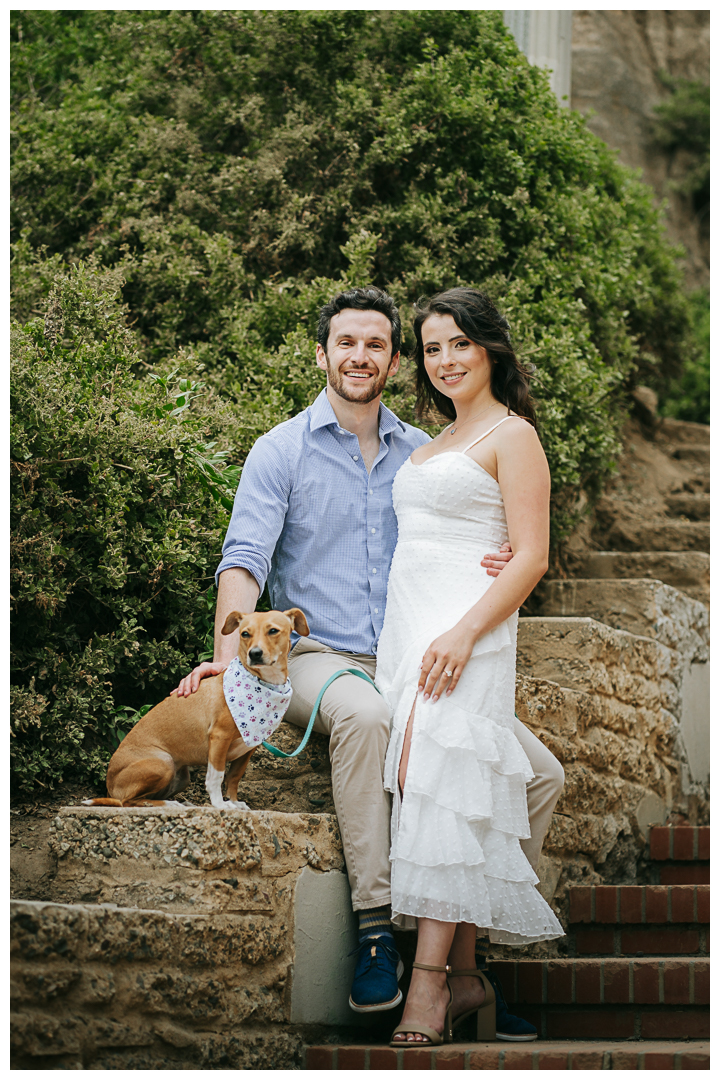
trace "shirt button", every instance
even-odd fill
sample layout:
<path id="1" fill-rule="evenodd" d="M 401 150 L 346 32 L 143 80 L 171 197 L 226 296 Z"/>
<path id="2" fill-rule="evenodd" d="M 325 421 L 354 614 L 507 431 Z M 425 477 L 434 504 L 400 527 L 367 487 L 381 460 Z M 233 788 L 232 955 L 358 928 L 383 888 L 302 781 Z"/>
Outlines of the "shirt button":
<path id="1" fill-rule="evenodd" d="M 375 613 L 377 614 L 379 611 L 380 610 L 376 607 L 374 610 Z"/>
<path id="2" fill-rule="evenodd" d="M 353 455 L 353 459 L 354 461 L 358 461 L 359 458 L 358 455 Z"/>
<path id="3" fill-rule="evenodd" d="M 376 568 L 372 568 L 372 573 L 374 574 L 378 573 L 377 572 Z"/>
<path id="4" fill-rule="evenodd" d="M 369 494 L 372 495 L 374 494 L 373 489 L 369 489 Z"/>
<path id="5" fill-rule="evenodd" d="M 374 528 L 372 528 L 371 531 L 372 534 L 374 534 L 376 533 L 376 529 Z"/>

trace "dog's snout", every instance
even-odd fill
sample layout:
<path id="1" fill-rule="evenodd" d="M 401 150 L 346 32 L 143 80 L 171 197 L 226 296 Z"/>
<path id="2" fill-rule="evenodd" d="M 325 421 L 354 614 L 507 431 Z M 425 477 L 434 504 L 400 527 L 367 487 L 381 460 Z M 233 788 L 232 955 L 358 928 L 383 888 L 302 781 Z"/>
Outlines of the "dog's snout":
<path id="1" fill-rule="evenodd" d="M 252 665 L 259 665 L 263 659 L 263 651 L 261 647 L 253 646 L 248 651 L 248 659 Z"/>

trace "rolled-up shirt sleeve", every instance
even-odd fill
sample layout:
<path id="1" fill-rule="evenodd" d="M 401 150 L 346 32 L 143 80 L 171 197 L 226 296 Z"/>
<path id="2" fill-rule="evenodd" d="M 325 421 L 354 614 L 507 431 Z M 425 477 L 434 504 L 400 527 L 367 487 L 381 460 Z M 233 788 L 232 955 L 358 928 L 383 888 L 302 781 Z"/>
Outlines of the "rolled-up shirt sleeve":
<path id="1" fill-rule="evenodd" d="M 247 569 L 254 577 L 262 594 L 270 571 L 272 556 L 285 522 L 291 485 L 288 459 L 278 440 L 271 435 L 260 436 L 248 455 L 243 469 L 222 551 L 222 558 L 215 575 L 216 585 L 221 573 L 230 568 L 241 567 Z"/>

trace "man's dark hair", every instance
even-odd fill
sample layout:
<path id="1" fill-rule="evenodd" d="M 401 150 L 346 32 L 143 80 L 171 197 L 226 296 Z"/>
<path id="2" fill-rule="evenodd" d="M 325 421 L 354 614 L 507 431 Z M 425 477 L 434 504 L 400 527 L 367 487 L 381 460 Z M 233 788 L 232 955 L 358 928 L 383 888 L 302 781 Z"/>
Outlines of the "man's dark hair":
<path id="1" fill-rule="evenodd" d="M 392 298 L 388 294 L 376 287 L 352 288 L 338 294 L 326 303 L 320 310 L 317 331 L 317 340 L 326 352 L 331 318 L 345 309 L 368 310 L 378 311 L 387 317 L 391 325 L 391 356 L 399 351 L 402 334 L 400 316 Z"/>

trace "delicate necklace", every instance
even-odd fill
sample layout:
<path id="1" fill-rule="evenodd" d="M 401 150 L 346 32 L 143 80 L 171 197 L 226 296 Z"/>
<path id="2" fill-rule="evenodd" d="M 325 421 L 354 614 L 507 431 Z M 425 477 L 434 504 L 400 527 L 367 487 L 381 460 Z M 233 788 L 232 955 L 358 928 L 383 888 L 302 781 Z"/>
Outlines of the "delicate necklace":
<path id="1" fill-rule="evenodd" d="M 491 409 L 496 404 L 500 404 L 500 402 L 494 401 L 491 405 L 481 412 L 471 417 L 467 420 L 460 424 L 450 429 L 450 435 L 454 434 L 459 428 L 470 422 L 474 419 L 478 418 L 483 415 Z"/>

